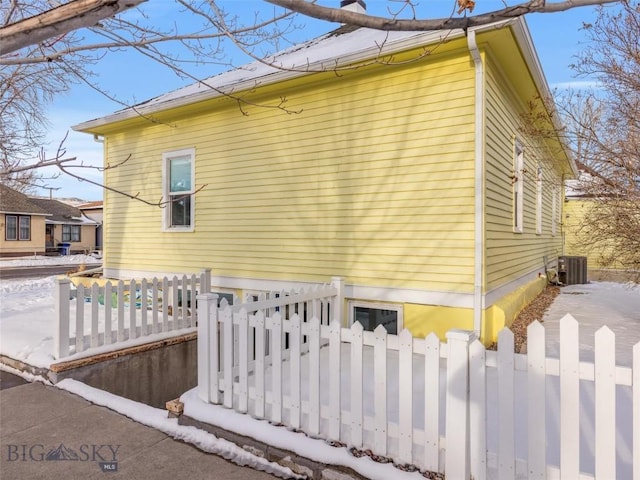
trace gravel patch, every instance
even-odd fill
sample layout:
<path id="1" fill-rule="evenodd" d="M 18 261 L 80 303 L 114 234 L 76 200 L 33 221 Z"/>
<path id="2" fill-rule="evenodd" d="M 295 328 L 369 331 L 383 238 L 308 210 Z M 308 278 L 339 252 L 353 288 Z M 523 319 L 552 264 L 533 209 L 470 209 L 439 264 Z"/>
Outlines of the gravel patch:
<path id="1" fill-rule="evenodd" d="M 514 336 L 514 350 L 518 353 L 526 353 L 527 327 L 536 320 L 542 323 L 544 314 L 552 304 L 560 292 L 560 287 L 556 286 L 548 285 L 533 301 L 520 312 L 510 328 Z M 497 342 L 494 343 L 487 348 L 490 350 L 497 350 Z"/>

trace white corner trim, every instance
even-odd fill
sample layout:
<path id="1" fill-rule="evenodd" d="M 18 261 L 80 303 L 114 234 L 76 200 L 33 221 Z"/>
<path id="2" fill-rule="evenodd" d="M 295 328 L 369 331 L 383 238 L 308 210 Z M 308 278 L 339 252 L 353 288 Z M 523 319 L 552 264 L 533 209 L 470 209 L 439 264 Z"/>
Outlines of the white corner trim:
<path id="1" fill-rule="evenodd" d="M 482 336 L 483 287 L 485 282 L 484 275 L 484 255 L 485 251 L 484 230 L 485 203 L 484 196 L 484 174 L 485 170 L 484 153 L 485 98 L 484 65 L 476 40 L 476 32 L 472 30 L 467 33 L 467 43 L 469 51 L 474 63 L 475 77 L 475 114 L 474 137 L 474 169 L 475 173 L 474 186 L 474 287 L 473 318 L 474 330 L 478 337 Z"/>

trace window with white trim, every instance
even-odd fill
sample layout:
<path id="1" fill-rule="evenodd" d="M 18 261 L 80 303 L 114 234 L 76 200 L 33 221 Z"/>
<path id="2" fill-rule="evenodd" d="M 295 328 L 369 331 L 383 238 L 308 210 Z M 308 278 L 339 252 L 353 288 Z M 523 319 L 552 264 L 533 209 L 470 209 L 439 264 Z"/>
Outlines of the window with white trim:
<path id="1" fill-rule="evenodd" d="M 524 180 L 524 149 L 520 142 L 516 140 L 514 151 L 514 164 L 513 187 L 513 226 L 514 232 L 519 233 L 523 232 Z"/>
<path id="2" fill-rule="evenodd" d="M 394 304 L 388 304 L 358 301 L 348 301 L 349 315 L 349 324 L 351 325 L 357 321 L 362 325 L 364 330 L 373 332 L 378 325 L 383 325 L 389 334 L 399 334 L 403 327 L 403 309 L 402 305 Z"/>
<path id="3" fill-rule="evenodd" d="M 163 226 L 165 230 L 176 231 L 193 231 L 194 227 L 195 198 L 194 194 L 195 174 L 195 148 L 163 153 L 163 194 L 168 204 L 164 210 Z"/>
<path id="4" fill-rule="evenodd" d="M 30 241 L 31 239 L 30 235 L 31 231 L 31 216 L 5 215 L 5 239 L 9 241 Z"/>
<path id="5" fill-rule="evenodd" d="M 542 167 L 539 163 L 537 167 L 536 182 L 536 232 L 538 235 L 542 234 L 543 226 L 542 218 L 543 206 L 543 171 Z"/>

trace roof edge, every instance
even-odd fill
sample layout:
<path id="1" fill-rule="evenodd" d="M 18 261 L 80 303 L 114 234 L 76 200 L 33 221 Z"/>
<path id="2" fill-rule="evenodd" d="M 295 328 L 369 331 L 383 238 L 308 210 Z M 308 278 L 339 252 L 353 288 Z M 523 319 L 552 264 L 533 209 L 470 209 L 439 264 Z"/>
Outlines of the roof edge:
<path id="1" fill-rule="evenodd" d="M 305 67 L 310 71 L 301 71 L 279 70 L 275 66 L 273 72 L 263 75 L 254 77 L 235 83 L 219 86 L 214 89 L 207 89 L 199 93 L 185 96 L 150 105 L 141 104 L 101 117 L 74 125 L 70 127 L 75 131 L 90 133 L 98 133 L 95 129 L 114 123 L 141 117 L 211 99 L 221 97 L 228 93 L 236 92 L 255 87 L 258 81 L 262 87 L 312 74 L 314 69 L 326 66 L 327 62 L 336 59 L 326 58 L 313 62 Z M 451 29 L 419 33 L 412 37 L 399 40 L 388 44 L 381 50 L 379 45 L 368 48 L 339 58 L 337 65 L 346 65 L 369 59 L 380 54 L 387 55 L 422 46 L 436 43 L 444 39 L 451 40 L 464 37 L 466 32 L 461 29 Z M 473 28 L 477 31 L 499 28 L 510 22 L 509 19 Z M 256 62 L 243 65 L 245 67 Z M 202 83 L 208 82 L 206 78 Z"/>
<path id="2" fill-rule="evenodd" d="M 560 131 L 562 126 L 557 118 L 551 114 L 555 109 L 553 102 L 553 98 L 541 65 L 529 30 L 524 17 L 518 17 L 517 22 L 514 22 L 514 33 L 517 41 L 525 58 L 525 62 L 529 66 L 534 82 L 541 93 L 543 101 L 550 115 L 551 121 L 555 130 Z M 559 137 L 557 138 L 568 160 L 571 171 L 574 177 L 578 177 L 579 173 L 577 165 L 570 148 L 563 138 Z M 551 100 L 551 105 L 548 104 Z"/>

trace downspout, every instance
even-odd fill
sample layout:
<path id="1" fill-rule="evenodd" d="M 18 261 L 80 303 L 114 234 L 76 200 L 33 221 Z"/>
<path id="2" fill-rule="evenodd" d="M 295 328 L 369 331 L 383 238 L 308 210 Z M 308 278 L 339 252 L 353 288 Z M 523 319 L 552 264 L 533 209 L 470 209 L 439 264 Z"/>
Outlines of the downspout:
<path id="1" fill-rule="evenodd" d="M 474 285 L 473 318 L 474 330 L 478 337 L 482 339 L 482 322 L 484 302 L 483 297 L 484 275 L 484 189 L 484 120 L 485 114 L 484 99 L 484 65 L 476 41 L 475 30 L 467 30 L 467 45 L 475 67 L 475 147 L 474 151 L 475 165 L 475 180 L 474 189 L 475 193 L 474 208 L 475 215 L 474 228 Z"/>

